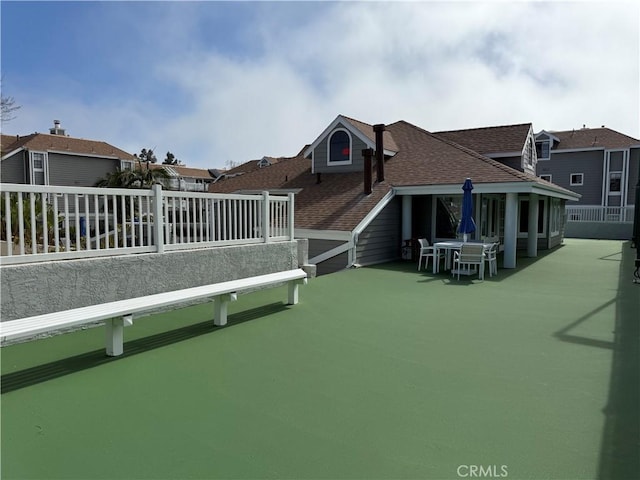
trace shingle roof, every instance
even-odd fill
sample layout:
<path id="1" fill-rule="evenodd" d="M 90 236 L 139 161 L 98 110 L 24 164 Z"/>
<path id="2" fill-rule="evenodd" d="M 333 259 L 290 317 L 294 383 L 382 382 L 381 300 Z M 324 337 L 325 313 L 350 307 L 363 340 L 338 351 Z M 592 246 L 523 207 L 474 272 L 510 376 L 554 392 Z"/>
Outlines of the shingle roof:
<path id="1" fill-rule="evenodd" d="M 271 157 L 267 156 L 262 159 L 255 160 L 251 160 L 241 164 L 229 169 L 224 172 L 225 174 L 230 175 L 245 174 L 266 167 L 260 167 L 260 162 L 266 158 L 272 166 L 280 161 L 281 157 Z"/>
<path id="2" fill-rule="evenodd" d="M 531 128 L 531 123 L 524 123 L 522 124 L 488 127 L 450 131 L 435 132 L 436 135 L 464 146 L 484 155 L 503 153 L 521 152 L 526 142 L 528 134 Z"/>
<path id="3" fill-rule="evenodd" d="M 640 144 L 640 140 L 634 138 L 615 131 L 605 127 L 601 128 L 585 128 L 577 130 L 565 131 L 549 131 L 561 141 L 553 147 L 554 150 L 563 149 L 598 148 L 598 147 L 607 149 L 628 148 L 631 146 Z"/>
<path id="4" fill-rule="evenodd" d="M 301 156 L 282 159 L 278 163 L 267 168 L 253 171 L 246 174 L 222 180 L 209 186 L 209 192 L 228 193 L 244 190 L 277 189 L 302 189 L 296 196 L 296 228 L 343 230 L 352 230 L 359 222 L 378 202 L 390 188 L 389 184 L 379 185 L 369 197 L 363 195 L 362 180 L 362 172 L 335 174 L 322 173 L 321 183 L 317 183 L 317 176 L 311 173 L 311 161 Z"/>
<path id="5" fill-rule="evenodd" d="M 521 181 L 537 181 L 537 177 L 514 169 L 482 155 L 471 149 L 444 138 L 439 134 L 434 134 L 401 120 L 387 127 L 401 146 L 399 153 L 384 165 L 390 182 L 395 186 L 423 185 L 462 184 L 467 177 L 472 177 L 474 183 L 495 183 Z"/>
<path id="6" fill-rule="evenodd" d="M 373 142 L 375 142 L 375 133 L 373 129 L 373 126 L 364 122 L 351 118 L 347 116 L 340 115 L 345 119 L 352 123 L 355 127 L 369 138 Z M 394 151 L 398 151 L 398 147 L 393 138 L 392 134 L 386 129 L 383 134 L 383 139 L 384 149 Z"/>
<path id="7" fill-rule="evenodd" d="M 19 148 L 23 148 L 36 151 L 58 151 L 79 154 L 97 156 L 117 158 L 121 160 L 136 160 L 132 155 L 103 141 L 99 141 L 83 139 L 59 135 L 55 135 L 39 133 L 35 133 L 25 136 L 16 136 L 2 135 L 2 145 L 1 149 L 3 155 Z"/>
<path id="8" fill-rule="evenodd" d="M 184 166 L 177 165 L 155 164 L 150 164 L 150 168 L 154 169 L 158 169 L 168 167 L 174 170 L 178 175 L 182 177 L 195 178 L 199 178 L 212 179 L 211 175 L 207 169 L 201 169 Z"/>
<path id="9" fill-rule="evenodd" d="M 211 192 L 229 193 L 244 190 L 277 189 L 302 189 L 296 196 L 296 228 L 352 231 L 393 187 L 409 186 L 461 185 L 467 177 L 472 177 L 475 184 L 524 182 L 535 183 L 546 186 L 551 184 L 535 176 L 516 170 L 462 146 L 403 121 L 386 126 L 387 130 L 393 137 L 399 152 L 385 162 L 385 182 L 374 183 L 372 194 L 367 196 L 363 192 L 363 172 L 327 174 L 321 173 L 321 182 L 317 184 L 317 177 L 311 173 L 311 161 L 300 156 L 284 159 L 270 167 L 219 181 L 208 188 Z"/>

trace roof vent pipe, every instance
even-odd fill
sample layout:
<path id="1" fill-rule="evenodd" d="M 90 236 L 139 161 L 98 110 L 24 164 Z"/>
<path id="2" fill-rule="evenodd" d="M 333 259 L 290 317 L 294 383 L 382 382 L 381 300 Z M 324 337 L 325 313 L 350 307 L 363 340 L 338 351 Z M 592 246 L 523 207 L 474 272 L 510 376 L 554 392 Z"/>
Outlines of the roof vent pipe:
<path id="1" fill-rule="evenodd" d="M 380 182 L 384 181 L 384 156 L 383 133 L 385 130 L 385 124 L 377 124 L 373 126 L 375 134 L 376 150 L 376 161 L 377 181 Z"/>
<path id="2" fill-rule="evenodd" d="M 362 153 L 364 160 L 364 194 L 368 195 L 372 193 L 372 159 L 374 152 L 372 148 L 362 149 Z"/>

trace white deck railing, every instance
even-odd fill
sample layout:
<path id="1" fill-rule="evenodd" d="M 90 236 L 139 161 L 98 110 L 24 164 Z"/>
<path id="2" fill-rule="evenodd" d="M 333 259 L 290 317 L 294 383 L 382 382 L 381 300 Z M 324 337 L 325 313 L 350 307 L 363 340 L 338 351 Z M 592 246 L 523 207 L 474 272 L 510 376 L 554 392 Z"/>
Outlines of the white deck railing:
<path id="1" fill-rule="evenodd" d="M 286 196 L 271 196 L 266 192 L 255 195 L 237 195 L 166 191 L 156 184 L 151 190 L 0 184 L 0 228 L 2 244 L 1 264 L 11 264 L 77 258 L 156 252 L 218 246 L 261 243 L 294 239 L 293 210 L 294 206 L 293 193 Z"/>
<path id="2" fill-rule="evenodd" d="M 634 206 L 619 207 L 587 206 L 566 206 L 567 221 L 572 222 L 602 222 L 625 223 L 633 223 L 634 211 Z"/>

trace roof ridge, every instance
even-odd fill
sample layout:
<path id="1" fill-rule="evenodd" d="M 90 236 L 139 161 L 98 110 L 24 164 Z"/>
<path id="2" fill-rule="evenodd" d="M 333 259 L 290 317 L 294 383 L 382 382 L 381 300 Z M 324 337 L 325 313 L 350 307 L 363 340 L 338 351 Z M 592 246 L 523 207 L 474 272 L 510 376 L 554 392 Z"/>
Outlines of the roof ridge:
<path id="1" fill-rule="evenodd" d="M 485 156 L 469 148 L 447 139 L 442 138 L 435 133 L 430 132 L 408 122 L 401 120 L 400 122 L 406 123 L 406 124 L 438 141 L 447 144 L 468 154 L 488 164 L 498 168 L 507 173 L 508 173 L 517 178 L 524 179 L 529 179 L 530 177 L 524 173 L 510 167 L 502 163 Z"/>
<path id="2" fill-rule="evenodd" d="M 556 133 L 561 134 L 566 133 L 583 132 L 585 133 L 605 130 L 614 134 L 622 136 L 640 143 L 640 140 L 636 138 L 608 127 L 586 127 L 584 128 L 573 129 L 567 130 L 548 130 L 547 133 Z"/>
<path id="3" fill-rule="evenodd" d="M 432 133 L 438 134 L 445 133 L 450 133 L 467 131 L 478 130 L 483 130 L 503 128 L 509 127 L 532 126 L 532 122 L 522 122 L 524 123 L 510 124 L 496 125 L 492 126 L 478 127 L 458 129 L 452 130 L 444 130 Z"/>
<path id="4" fill-rule="evenodd" d="M 372 128 L 373 128 L 373 125 L 363 121 L 357 119 L 346 115 L 340 114 L 340 116 L 350 121 L 352 121 L 360 123 L 368 126 Z"/>

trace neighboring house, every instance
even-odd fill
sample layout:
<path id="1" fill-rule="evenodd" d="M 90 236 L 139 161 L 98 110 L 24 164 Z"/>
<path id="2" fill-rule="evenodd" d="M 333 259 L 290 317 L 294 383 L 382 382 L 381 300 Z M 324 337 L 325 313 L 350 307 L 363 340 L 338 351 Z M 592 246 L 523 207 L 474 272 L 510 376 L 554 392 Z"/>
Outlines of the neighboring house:
<path id="1" fill-rule="evenodd" d="M 231 178 L 237 176 L 246 174 L 264 168 L 266 168 L 279 162 L 281 158 L 275 157 L 265 156 L 257 160 L 251 160 L 223 171 L 216 171 L 217 174 L 215 178 L 216 182 L 226 178 Z"/>
<path id="2" fill-rule="evenodd" d="M 149 164 L 149 167 L 153 169 L 162 169 L 167 173 L 169 177 L 165 184 L 166 187 L 171 190 L 201 192 L 207 192 L 209 184 L 215 181 L 214 172 L 207 169 L 203 169 L 193 168 L 181 165 Z M 146 168 L 144 164 L 141 168 Z"/>
<path id="3" fill-rule="evenodd" d="M 593 219 L 631 222 L 633 217 L 633 208 L 640 164 L 640 140 L 628 136 L 607 128 L 603 127 L 564 131 L 542 131 L 535 135 L 538 161 L 537 173 L 540 177 L 581 194 L 580 201 L 569 203 L 569 221 L 587 219 L 590 214 Z M 570 208 L 577 205 L 581 208 Z"/>
<path id="4" fill-rule="evenodd" d="M 72 186 L 92 186 L 107 174 L 120 169 L 133 168 L 136 160 L 134 156 L 105 142 L 69 137 L 56 120 L 49 134 L 38 133 L 22 136 L 1 135 L 1 151 L 0 174 L 2 183 Z"/>
<path id="5" fill-rule="evenodd" d="M 487 153 L 498 156 L 495 160 L 451 140 L 447 136 L 456 135 L 458 142 L 466 143 L 463 131 L 434 134 L 404 121 L 373 126 L 340 114 L 300 156 L 284 159 L 266 168 L 222 179 L 210 186 L 212 192 L 255 192 L 266 190 L 273 194 L 295 193 L 295 218 L 296 236 L 309 239 L 310 263 L 317 263 L 319 273 L 326 273 L 355 265 L 367 265 L 399 259 L 406 240 L 426 237 L 432 242 L 455 236 L 460 214 L 463 181 L 468 177 L 474 182 L 475 218 L 478 227 L 474 238 L 498 235 L 503 243 L 504 267 L 516 267 L 516 249 L 524 248 L 529 256 L 536 256 L 538 249 L 553 248 L 561 243 L 563 235 L 563 214 L 565 201 L 580 199 L 578 194 L 534 176 L 535 158 L 531 125 L 500 127 L 519 136 L 517 141 L 509 137 L 502 142 L 497 134 Z M 477 137 L 475 130 L 468 137 Z"/>
<path id="6" fill-rule="evenodd" d="M 537 173 L 540 177 L 576 192 L 582 196 L 578 202 L 569 202 L 566 209 L 567 219 L 566 237 L 601 238 L 625 240 L 632 237 L 636 186 L 640 167 L 640 140 L 628 136 L 608 128 L 602 127 L 557 132 L 544 130 L 536 135 L 536 145 L 538 161 Z"/>

